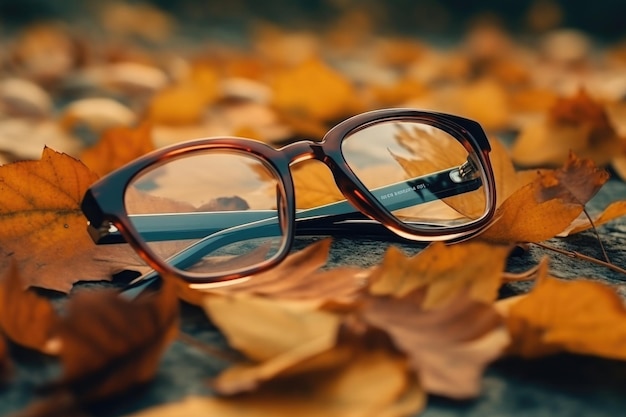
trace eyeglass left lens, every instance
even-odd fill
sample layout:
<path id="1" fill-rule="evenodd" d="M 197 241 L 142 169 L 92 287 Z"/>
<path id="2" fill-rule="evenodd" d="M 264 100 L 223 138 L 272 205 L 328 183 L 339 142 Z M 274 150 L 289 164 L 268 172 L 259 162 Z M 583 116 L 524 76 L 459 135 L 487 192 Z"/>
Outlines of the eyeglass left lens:
<path id="1" fill-rule="evenodd" d="M 176 269 L 206 274 L 233 273 L 245 271 L 280 255 L 287 242 L 278 208 L 282 205 L 278 176 L 265 162 L 247 153 L 230 150 L 211 149 L 186 155 L 156 164 L 134 177 L 128 186 L 125 195 L 125 206 L 131 222 L 140 235 L 144 243 L 160 258 Z"/>

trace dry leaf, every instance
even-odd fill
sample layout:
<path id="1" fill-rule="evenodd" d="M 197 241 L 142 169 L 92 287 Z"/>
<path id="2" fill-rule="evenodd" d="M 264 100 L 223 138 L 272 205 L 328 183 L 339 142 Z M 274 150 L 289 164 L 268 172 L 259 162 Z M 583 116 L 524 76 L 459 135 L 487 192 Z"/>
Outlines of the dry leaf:
<path id="1" fill-rule="evenodd" d="M 32 290 L 25 288 L 16 265 L 12 262 L 7 273 L 0 282 L 0 330 L 12 341 L 17 344 L 49 354 L 58 354 L 56 347 L 51 341 L 57 329 L 59 318 L 50 301 L 36 294 Z"/>
<path id="2" fill-rule="evenodd" d="M 595 194 L 608 178 L 608 174 L 594 166 L 590 161 L 579 159 L 571 153 L 570 158 L 561 170 L 544 171 L 539 174 L 533 182 L 524 186 L 511 195 L 497 210 L 492 225 L 479 238 L 495 242 L 539 242 L 555 236 L 567 228 L 570 224 L 582 211 L 587 201 Z"/>
<path id="3" fill-rule="evenodd" d="M 6 78 L 0 82 L 0 114 L 16 117 L 24 116 L 29 117 L 44 117 L 50 115 L 52 108 L 52 101 L 50 95 L 38 85 L 30 81 L 18 78 Z"/>
<path id="4" fill-rule="evenodd" d="M 254 390 L 259 384 L 272 378 L 301 363 L 331 350 L 335 345 L 340 322 L 339 317 L 330 313 L 316 310 L 302 304 L 269 299 L 237 296 L 239 297 L 205 297 L 204 307 L 210 318 L 227 338 L 230 346 L 239 350 L 255 362 L 251 364 L 236 365 L 219 376 L 214 384 L 215 389 L 221 394 L 231 394 Z"/>
<path id="5" fill-rule="evenodd" d="M 274 94 L 273 105 L 283 112 L 297 115 L 302 118 L 311 118 L 315 120 L 327 120 L 336 119 L 351 112 L 355 106 L 355 90 L 350 81 L 341 74 L 334 70 L 318 59 L 310 59 L 303 62 L 292 69 L 276 75 L 272 83 Z"/>
<path id="6" fill-rule="evenodd" d="M 592 355 L 621 360 L 626 360 L 626 351 L 623 344 L 626 339 L 626 310 L 622 298 L 608 285 L 587 280 L 565 281 L 550 277 L 545 274 L 538 282 L 532 291 L 509 307 L 505 318 L 512 337 L 511 352 L 526 357 L 537 357 L 565 351 L 579 354 Z"/>
<path id="7" fill-rule="evenodd" d="M 275 300 L 283 299 L 304 301 L 311 306 L 320 306 L 326 303 L 333 302 L 343 304 L 353 302 L 364 285 L 367 271 L 358 268 L 340 267 L 320 272 L 320 268 L 326 264 L 331 243 L 331 239 L 324 239 L 290 255 L 277 266 L 265 272 L 258 273 L 248 279 L 235 281 L 230 285 L 223 285 L 217 286 L 210 284 L 205 285 L 201 284 L 185 285 L 181 290 L 181 297 L 185 300 L 194 304 L 201 304 L 203 298 L 209 295 L 220 295 L 249 294 L 265 296 Z"/>
<path id="8" fill-rule="evenodd" d="M 213 415 L 223 417 L 247 416 L 252 417 L 288 417 L 292 416 L 309 417 L 375 417 L 401 417 L 415 414 L 424 408 L 426 399 L 423 390 L 413 381 L 406 371 L 405 361 L 391 353 L 381 350 L 364 350 L 355 354 L 351 360 L 334 369 L 295 378 L 287 378 L 271 382 L 256 392 L 231 398 L 207 398 L 191 397 L 180 403 L 170 404 L 135 414 L 134 417 L 157 417 L 175 415 L 184 415 L 190 417 Z"/>
<path id="9" fill-rule="evenodd" d="M 375 295 L 391 295 L 397 297 L 403 297 L 417 289 L 424 288 L 425 295 L 420 307 L 425 310 L 441 308 L 449 305 L 450 301 L 457 298 L 459 294 L 468 294 L 469 298 L 477 302 L 491 303 L 496 299 L 510 247 L 493 245 L 476 241 L 448 246 L 440 242 L 434 243 L 413 257 L 406 257 L 400 250 L 393 246 L 389 248 L 382 262 L 369 276 L 369 292 Z"/>
<path id="10" fill-rule="evenodd" d="M 178 301 L 173 285 L 165 281 L 161 289 L 156 293 L 145 293 L 135 300 L 130 301 L 123 298 L 115 291 L 84 291 L 71 296 L 67 306 L 67 316 L 61 320 L 58 333 L 61 344 L 62 377 L 55 385 L 61 388 L 70 389 L 81 403 L 95 401 L 124 392 L 135 386 L 145 383 L 152 379 L 158 368 L 163 351 L 178 334 Z"/>
<path id="11" fill-rule="evenodd" d="M 562 98 L 555 103 L 545 120 L 525 126 L 514 143 L 512 150 L 512 157 L 517 164 L 531 166 L 558 165 L 566 161 L 570 152 L 574 152 L 581 157 L 591 159 L 598 165 L 605 165 L 617 154 L 623 151 L 622 142 L 611 123 L 606 110 L 603 106 L 588 95 L 584 90 L 580 90 L 578 94 L 570 98 Z"/>
<path id="12" fill-rule="evenodd" d="M 68 156 L 46 148 L 40 161 L 24 161 L 0 166 L 0 270 L 7 270 L 11 262 L 15 262 L 22 273 L 24 285 L 41 287 L 66 292 L 70 290 L 72 284 L 80 280 L 101 280 L 110 279 L 110 274 L 121 270 L 123 266 L 136 265 L 140 262 L 127 245 L 117 245 L 99 248 L 92 242 L 86 230 L 87 223 L 79 208 L 80 202 L 86 189 L 97 177 L 80 162 Z"/>
<path id="13" fill-rule="evenodd" d="M 81 161 L 97 174 L 102 176 L 155 149 L 152 141 L 151 126 L 149 123 L 143 123 L 142 125 L 134 128 L 120 127 L 112 128 L 104 131 L 98 143 L 94 146 L 84 151 L 81 156 Z"/>
<path id="14" fill-rule="evenodd" d="M 598 227 L 606 223 L 626 215 L 626 200 L 621 200 L 619 201 L 615 201 L 610 204 L 597 216 L 593 219 L 593 223 L 589 221 L 586 215 L 580 217 L 575 220 L 562 232 L 557 236 L 563 237 L 578 233 L 593 227 Z"/>
<path id="15" fill-rule="evenodd" d="M 107 98 L 86 98 L 70 103 L 63 111 L 60 121 L 61 125 L 66 129 L 71 131 L 76 127 L 88 128 L 98 133 L 105 129 L 120 126 L 129 126 L 135 122 L 136 117 L 131 109 L 115 100 Z"/>
<path id="16" fill-rule="evenodd" d="M 474 301 L 462 294 L 456 297 L 444 308 L 427 310 L 423 308 L 425 291 L 417 291 L 400 298 L 389 296 L 373 296 L 367 299 L 361 314 L 365 321 L 375 327 L 388 333 L 393 341 L 409 358 L 412 369 L 418 374 L 420 381 L 426 392 L 453 398 L 471 398 L 479 395 L 481 387 L 481 376 L 485 367 L 500 356 L 509 342 L 508 334 L 498 314 L 492 306 Z"/>

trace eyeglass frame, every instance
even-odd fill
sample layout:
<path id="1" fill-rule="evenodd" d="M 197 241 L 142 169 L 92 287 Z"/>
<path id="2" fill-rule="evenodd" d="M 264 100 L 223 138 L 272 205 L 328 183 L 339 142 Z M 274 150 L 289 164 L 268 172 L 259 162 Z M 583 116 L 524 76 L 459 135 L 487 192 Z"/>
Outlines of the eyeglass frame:
<path id="1" fill-rule="evenodd" d="M 306 160 L 318 160 L 329 167 L 339 190 L 356 211 L 366 216 L 401 238 L 416 241 L 430 241 L 443 240 L 454 242 L 468 239 L 482 231 L 490 222 L 495 212 L 496 202 L 496 189 L 494 175 L 489 156 L 491 149 L 487 136 L 478 122 L 451 114 L 403 108 L 393 108 L 370 111 L 350 117 L 331 128 L 320 141 L 304 140 L 290 143 L 280 148 L 275 148 L 263 142 L 237 137 L 212 137 L 183 142 L 153 151 L 108 174 L 90 186 L 83 197 L 81 208 L 88 220 L 89 233 L 96 244 L 127 242 L 148 265 L 158 273 L 173 273 L 190 283 L 221 282 L 253 275 L 268 269 L 282 261 L 290 251 L 297 231 L 295 199 L 295 189 L 290 167 Z M 274 256 L 239 272 L 222 274 L 199 274 L 181 270 L 157 256 L 145 242 L 131 220 L 125 206 L 125 193 L 132 180 L 150 166 L 189 154 L 210 149 L 242 151 L 257 158 L 273 171 L 277 179 L 279 199 L 283 204 L 277 210 L 281 225 L 285 225 L 282 246 Z M 394 122 L 414 122 L 432 126 L 444 131 L 459 141 L 469 154 L 476 156 L 484 174 L 485 210 L 481 217 L 466 224 L 446 227 L 443 234 L 441 228 L 415 230 L 411 225 L 395 217 L 371 192 L 354 173 L 344 158 L 341 146 L 345 138 L 356 131 L 381 123 Z M 110 238 L 111 224 L 116 228 L 118 238 Z M 333 227 L 319 227 L 328 233 Z M 316 230 L 314 222 L 309 232 Z"/>

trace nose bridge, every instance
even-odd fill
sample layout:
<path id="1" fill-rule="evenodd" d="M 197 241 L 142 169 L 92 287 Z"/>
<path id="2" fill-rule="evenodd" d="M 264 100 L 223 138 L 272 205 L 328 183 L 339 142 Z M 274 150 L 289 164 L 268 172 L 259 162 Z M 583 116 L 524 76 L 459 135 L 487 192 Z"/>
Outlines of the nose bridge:
<path id="1" fill-rule="evenodd" d="M 321 142 L 317 142 L 309 140 L 303 140 L 286 145 L 280 149 L 287 156 L 291 163 L 291 164 L 310 159 L 315 159 L 323 162 L 326 155 Z"/>

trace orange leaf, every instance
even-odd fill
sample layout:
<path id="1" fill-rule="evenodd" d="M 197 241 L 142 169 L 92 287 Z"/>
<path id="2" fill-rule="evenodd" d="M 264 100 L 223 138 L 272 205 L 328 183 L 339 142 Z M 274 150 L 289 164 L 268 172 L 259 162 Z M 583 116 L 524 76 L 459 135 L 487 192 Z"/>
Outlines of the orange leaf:
<path id="1" fill-rule="evenodd" d="M 361 351 L 337 368 L 312 374 L 305 377 L 289 378 L 273 382 L 263 387 L 257 392 L 230 398 L 190 397 L 182 402 L 165 405 L 135 414 L 134 417 L 162 417 L 174 415 L 183 415 L 187 417 L 197 417 L 211 415 L 226 417 L 244 416 L 251 417 L 298 416 L 303 417 L 367 417 L 371 416 L 384 417 L 400 417 L 415 414 L 424 408 L 426 399 L 423 390 L 407 375 L 405 361 L 383 350 Z"/>
<path id="2" fill-rule="evenodd" d="M 622 299 L 611 287 L 597 282 L 582 280 L 568 282 L 544 276 L 530 293 L 511 306 L 505 316 L 507 325 L 513 339 L 510 350 L 514 353 L 526 357 L 537 357 L 564 351 L 580 354 L 595 355 L 607 358 L 626 360 L 626 351 L 623 344 L 626 339 L 626 309 Z"/>
<path id="3" fill-rule="evenodd" d="M 568 227 L 572 221 L 578 217 L 587 201 L 595 194 L 608 178 L 607 172 L 598 169 L 591 161 L 578 159 L 572 154 L 565 167 L 559 170 L 544 171 L 539 174 L 535 180 L 519 189 L 508 198 L 497 210 L 493 224 L 479 237 L 482 239 L 495 242 L 539 242 L 554 237 Z"/>
<path id="4" fill-rule="evenodd" d="M 517 164 L 529 166 L 558 165 L 566 161 L 570 152 L 574 152 L 581 157 L 592 159 L 596 164 L 603 165 L 608 163 L 615 155 L 620 153 L 622 149 L 622 142 L 609 120 L 606 109 L 591 97 L 582 89 L 577 95 L 570 98 L 562 98 L 556 102 L 545 119 L 525 126 L 513 145 L 512 152 L 513 159 Z"/>
<path id="5" fill-rule="evenodd" d="M 304 118 L 311 118 L 317 120 L 330 120 L 351 113 L 355 102 L 355 90 L 350 81 L 341 74 L 329 67 L 319 59 L 309 59 L 291 69 L 277 75 L 273 82 L 274 96 L 273 104 L 279 109 L 287 113 L 295 113 Z"/>
<path id="6" fill-rule="evenodd" d="M 0 283 L 0 328 L 10 340 L 17 344 L 51 354 L 57 353 L 55 347 L 50 342 L 54 336 L 59 319 L 51 303 L 46 299 L 37 295 L 31 290 L 25 289 L 16 265 L 12 263 L 7 274 Z"/>
<path id="7" fill-rule="evenodd" d="M 593 220 L 593 226 L 598 227 L 613 220 L 626 215 L 626 200 L 622 200 L 618 201 L 614 201 L 608 206 L 597 216 Z M 562 237 L 578 233 L 591 228 L 592 224 L 586 216 L 585 217 L 579 218 L 572 222 L 559 236 Z"/>
<path id="8" fill-rule="evenodd" d="M 63 373 L 58 385 L 69 388 L 82 403 L 98 400 L 127 391 L 132 387 L 149 381 L 157 371 L 163 351 L 178 334 L 178 301 L 173 285 L 165 281 L 158 293 L 144 294 L 137 299 L 130 301 L 123 298 L 115 291 L 79 292 L 69 300 L 67 308 L 67 317 L 63 318 L 59 326 L 59 337 L 62 343 L 61 354 Z"/>
<path id="9" fill-rule="evenodd" d="M 0 270 L 7 270 L 12 260 L 16 262 L 26 286 L 35 286 L 67 292 L 73 283 L 80 280 L 97 280 L 110 279 L 111 273 L 121 270 L 123 265 L 137 265 L 137 258 L 127 246 L 97 248 L 88 236 L 86 229 L 87 223 L 79 207 L 84 192 L 97 177 L 80 162 L 68 156 L 46 148 L 40 161 L 24 161 L 0 166 Z"/>
<path id="10" fill-rule="evenodd" d="M 101 176 L 120 167 L 134 159 L 139 157 L 155 149 L 152 141 L 150 124 L 145 123 L 137 128 L 117 127 L 106 130 L 96 145 L 84 151 L 81 156 L 81 161 L 96 173 Z"/>
<path id="11" fill-rule="evenodd" d="M 508 334 L 501 322 L 500 317 L 492 306 L 476 302 L 463 295 L 456 296 L 445 308 L 427 310 L 423 308 L 425 291 L 418 291 L 401 298 L 372 296 L 366 302 L 362 314 L 365 321 L 389 334 L 395 345 L 409 356 L 411 367 L 419 374 L 419 379 L 426 392 L 442 395 L 453 398 L 469 398 L 477 396 L 480 391 L 480 377 L 486 365 L 498 358 L 509 342 Z"/>
<path id="12" fill-rule="evenodd" d="M 467 292 L 472 300 L 489 303 L 496 299 L 498 290 L 501 284 L 503 270 L 510 250 L 509 246 L 500 246 L 474 241 L 448 246 L 440 242 L 432 244 L 413 257 L 407 257 L 398 249 L 393 246 L 389 248 L 381 264 L 370 274 L 370 293 L 376 295 L 390 295 L 402 297 L 417 289 L 425 288 L 425 296 L 421 306 L 424 310 L 445 306 L 460 294 Z"/>
<path id="13" fill-rule="evenodd" d="M 316 161 L 299 164 L 292 170 L 296 199 L 296 207 L 300 209 L 315 207 L 329 203 L 345 200 L 343 194 L 339 191 L 329 168 L 325 165 Z"/>
<path id="14" fill-rule="evenodd" d="M 306 301 L 310 306 L 321 305 L 329 302 L 348 303 L 353 301 L 363 286 L 366 271 L 358 268 L 340 267 L 324 271 L 319 270 L 326 263 L 332 239 L 324 239 L 288 256 L 281 264 L 265 272 L 259 273 L 244 280 L 239 280 L 230 285 L 196 284 L 189 285 L 181 289 L 181 297 L 187 301 L 196 304 L 202 304 L 201 300 L 208 295 L 222 295 L 249 294 L 266 296 L 276 300 L 280 299 Z"/>

